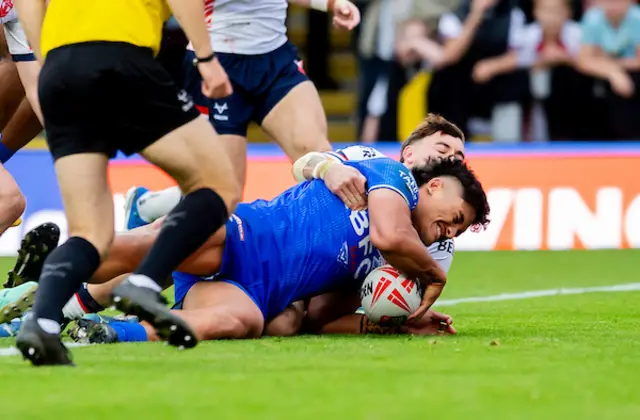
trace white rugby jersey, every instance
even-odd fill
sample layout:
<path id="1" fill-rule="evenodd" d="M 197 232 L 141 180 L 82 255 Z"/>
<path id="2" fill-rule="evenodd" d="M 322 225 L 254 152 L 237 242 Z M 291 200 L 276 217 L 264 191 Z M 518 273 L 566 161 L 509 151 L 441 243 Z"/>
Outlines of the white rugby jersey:
<path id="1" fill-rule="evenodd" d="M 33 52 L 29 44 L 25 33 L 18 18 L 17 12 L 14 6 L 15 0 L 0 0 L 0 22 L 3 26 L 6 41 L 10 54 L 15 55 L 13 56 L 20 55 L 32 54 Z"/>
<path id="2" fill-rule="evenodd" d="M 352 146 L 327 153 L 343 161 L 357 161 L 375 158 L 386 157 L 383 153 L 373 147 L 359 146 Z M 451 266 L 455 250 L 454 239 L 448 239 L 442 242 L 438 242 L 434 243 L 428 247 L 429 252 L 433 259 L 437 261 L 445 273 L 448 273 Z"/>
<path id="3" fill-rule="evenodd" d="M 18 19 L 17 13 L 14 6 L 14 2 L 17 0 L 0 0 L 0 23 L 4 24 Z"/>
<path id="4" fill-rule="evenodd" d="M 286 27 L 286 21 L 288 4 L 288 0 L 205 0 L 205 16 L 213 49 L 217 52 L 247 55 L 256 55 L 263 54 L 273 51 L 287 42 Z M 188 49 L 193 49 L 190 43 Z"/>

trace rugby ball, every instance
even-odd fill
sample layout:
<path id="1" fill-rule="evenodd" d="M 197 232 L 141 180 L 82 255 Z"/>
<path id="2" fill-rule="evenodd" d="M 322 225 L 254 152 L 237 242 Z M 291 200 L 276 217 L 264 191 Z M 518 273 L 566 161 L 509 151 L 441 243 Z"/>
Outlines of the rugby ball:
<path id="1" fill-rule="evenodd" d="M 422 293 L 419 286 L 415 281 L 408 279 L 396 269 L 389 265 L 384 265 L 373 270 L 365 279 L 360 291 L 361 303 L 364 312 L 368 319 L 375 323 L 382 324 L 402 324 L 420 306 Z"/>

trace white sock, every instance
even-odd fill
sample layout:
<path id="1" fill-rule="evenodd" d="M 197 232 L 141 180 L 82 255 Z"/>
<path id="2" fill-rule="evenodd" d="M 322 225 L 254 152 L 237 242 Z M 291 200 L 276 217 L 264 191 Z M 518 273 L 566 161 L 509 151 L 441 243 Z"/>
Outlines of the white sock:
<path id="1" fill-rule="evenodd" d="M 135 274 L 128 277 L 128 281 L 134 285 L 140 287 L 144 287 L 149 288 L 158 292 L 158 293 L 162 292 L 162 288 L 152 279 L 144 275 L 139 274 Z"/>
<path id="2" fill-rule="evenodd" d="M 76 292 L 71 299 L 67 303 L 63 308 L 62 313 L 63 311 L 63 316 L 67 319 L 72 320 L 76 320 L 80 319 L 87 313 L 84 308 L 81 304 Z"/>
<path id="3" fill-rule="evenodd" d="M 46 333 L 51 334 L 60 334 L 60 324 L 55 321 L 48 319 L 42 318 L 38 318 L 37 321 L 38 324 Z"/>
<path id="4" fill-rule="evenodd" d="M 151 223 L 160 218 L 166 215 L 180 202 L 182 195 L 181 191 L 178 186 L 159 191 L 150 191 L 143 194 L 139 197 L 137 202 L 138 212 L 141 219 L 149 223 Z"/>

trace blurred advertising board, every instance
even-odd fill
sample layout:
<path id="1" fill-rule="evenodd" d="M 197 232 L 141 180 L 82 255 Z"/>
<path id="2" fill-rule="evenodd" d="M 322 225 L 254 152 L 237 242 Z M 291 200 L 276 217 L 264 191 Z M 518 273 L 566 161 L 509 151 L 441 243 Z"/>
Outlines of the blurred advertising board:
<path id="1" fill-rule="evenodd" d="M 554 250 L 640 247 L 640 143 L 597 143 L 584 145 L 564 144 L 515 146 L 473 145 L 468 146 L 468 161 L 478 174 L 488 192 L 492 210 L 492 222 L 488 230 L 480 234 L 466 233 L 456 240 L 456 250 L 532 250 L 545 249 Z M 0 239 L 0 256 L 14 255 L 24 231 L 47 220 L 59 223 L 66 235 L 66 223 L 51 157 L 46 151 L 27 150 L 18 153 L 7 165 L 27 198 L 27 209 L 22 226 L 8 230 Z M 274 145 L 250 146 L 247 183 L 244 202 L 260 198 L 269 199 L 293 185 L 289 162 Z M 120 157 L 111 162 L 109 176 L 115 199 L 117 227 L 123 224 L 124 193 L 133 185 L 143 185 L 154 190 L 174 184 L 167 175 L 137 157 L 128 158 Z M 395 143 L 377 147 L 390 157 L 397 157 L 399 147 Z"/>

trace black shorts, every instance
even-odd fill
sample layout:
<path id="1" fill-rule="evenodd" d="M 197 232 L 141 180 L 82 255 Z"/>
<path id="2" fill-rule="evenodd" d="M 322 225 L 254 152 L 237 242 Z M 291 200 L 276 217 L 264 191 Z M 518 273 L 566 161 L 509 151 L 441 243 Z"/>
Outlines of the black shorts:
<path id="1" fill-rule="evenodd" d="M 54 159 L 78 153 L 102 153 L 112 158 L 118 150 L 128 155 L 139 152 L 165 135 L 198 117 L 199 113 L 186 93 L 179 90 L 169 74 L 154 58 L 151 50 L 123 43 L 96 42 L 70 45 L 54 49 L 48 54 L 40 75 L 39 93 L 49 147 Z"/>

